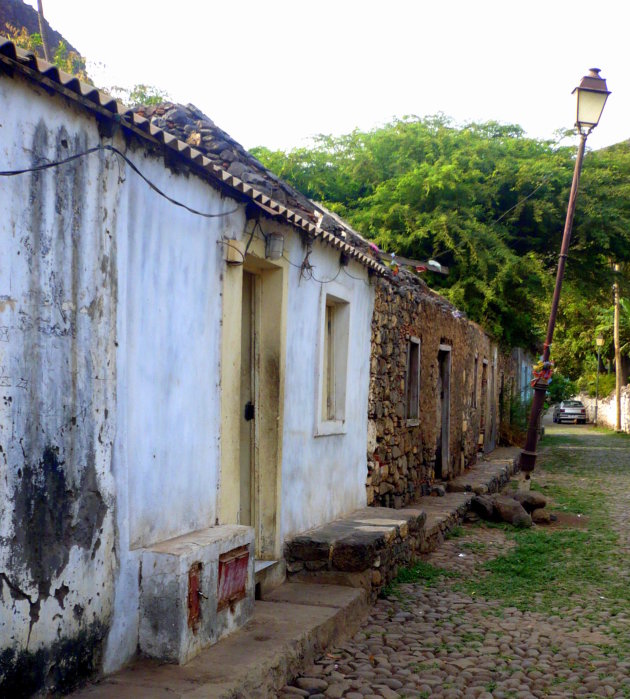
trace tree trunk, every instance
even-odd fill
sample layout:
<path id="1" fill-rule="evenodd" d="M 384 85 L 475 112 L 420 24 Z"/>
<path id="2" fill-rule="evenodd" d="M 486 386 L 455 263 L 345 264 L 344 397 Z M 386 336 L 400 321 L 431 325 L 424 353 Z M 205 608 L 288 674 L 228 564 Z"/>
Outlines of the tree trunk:
<path id="1" fill-rule="evenodd" d="M 38 20 L 44 55 L 45 61 L 52 62 L 50 49 L 48 40 L 48 36 L 46 22 L 44 17 L 43 6 L 42 0 L 38 0 Z"/>

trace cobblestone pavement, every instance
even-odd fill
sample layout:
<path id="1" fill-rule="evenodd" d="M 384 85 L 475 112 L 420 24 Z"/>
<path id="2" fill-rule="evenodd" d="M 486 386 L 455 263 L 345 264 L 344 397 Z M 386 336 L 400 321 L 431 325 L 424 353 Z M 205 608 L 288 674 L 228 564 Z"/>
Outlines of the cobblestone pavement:
<path id="1" fill-rule="evenodd" d="M 515 593 L 515 601 L 499 590 L 482 595 L 475 594 L 475 581 L 491 579 L 484 565 L 512 552 L 518 553 L 519 536 L 531 537 L 542 531 L 516 534 L 504 528 L 465 524 L 435 552 L 424 557 L 429 571 L 442 570 L 439 575 L 418 582 L 399 585 L 388 598 L 379 600 L 361 630 L 348 642 L 331 650 L 301 677 L 281 691 L 280 697 L 298 697 L 362 699 L 412 697 L 473 697 L 483 699 L 494 697 L 630 697 L 630 570 L 628 557 L 630 513 L 630 438 L 598 432 L 589 427 L 548 426 L 548 440 L 532 483 L 555 499 L 550 506 L 560 519 L 545 533 L 572 536 L 576 531 L 585 537 L 586 559 L 563 562 L 575 586 L 544 582 L 544 570 L 532 584 L 531 599 Z M 579 502 L 593 494 L 592 509 L 579 514 Z M 588 559 L 588 546 L 593 541 L 593 559 Z M 578 499 L 578 504 L 570 502 L 572 492 Z"/>

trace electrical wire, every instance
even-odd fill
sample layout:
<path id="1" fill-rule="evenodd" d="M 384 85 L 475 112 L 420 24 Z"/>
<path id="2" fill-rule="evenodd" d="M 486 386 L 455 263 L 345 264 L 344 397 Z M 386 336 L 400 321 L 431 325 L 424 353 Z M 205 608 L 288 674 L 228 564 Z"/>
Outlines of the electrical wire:
<path id="1" fill-rule="evenodd" d="M 11 177 L 24 174 L 40 172 L 69 163 L 98 151 L 110 151 L 124 160 L 135 173 L 154 191 L 172 204 L 186 210 L 195 215 L 207 218 L 215 218 L 228 216 L 238 211 L 239 206 L 227 212 L 213 213 L 203 212 L 193 208 L 169 196 L 145 175 L 141 171 L 126 155 L 114 146 L 108 144 L 104 145 L 100 144 L 81 152 L 67 157 L 67 158 L 24 169 L 0 171 L 0 177 Z"/>
<path id="2" fill-rule="evenodd" d="M 500 217 L 493 221 L 493 223 L 497 223 L 503 219 L 509 213 L 522 204 L 530 198 L 550 179 L 550 175 L 546 175 L 543 179 L 539 185 L 528 195 L 518 202 L 513 206 L 502 214 Z"/>
<path id="3" fill-rule="evenodd" d="M 361 281 L 362 282 L 368 286 L 371 286 L 371 284 L 363 279 L 359 277 L 357 277 L 351 274 L 347 271 L 346 267 L 342 267 L 343 270 L 346 275 L 351 278 L 357 281 Z"/>

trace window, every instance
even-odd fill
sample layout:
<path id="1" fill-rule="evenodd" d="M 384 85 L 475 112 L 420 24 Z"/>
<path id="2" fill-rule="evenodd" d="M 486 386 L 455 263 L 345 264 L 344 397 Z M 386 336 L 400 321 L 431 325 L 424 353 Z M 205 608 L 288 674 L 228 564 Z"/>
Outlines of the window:
<path id="1" fill-rule="evenodd" d="M 475 408 L 477 407 L 478 385 L 478 355 L 475 355 L 474 360 L 473 378 L 472 397 L 472 407 Z"/>
<path id="2" fill-rule="evenodd" d="M 342 289 L 336 294 L 325 292 L 322 288 L 321 328 L 319 386 L 317 402 L 317 421 L 315 431 L 316 435 L 340 434 L 345 432 L 346 393 L 348 354 L 350 307 L 347 299 L 340 295 L 345 293 Z"/>
<path id="3" fill-rule="evenodd" d="M 405 386 L 405 415 L 407 420 L 415 422 L 417 425 L 419 418 L 420 375 L 420 340 L 415 337 L 411 337 L 408 344 L 407 363 Z"/>

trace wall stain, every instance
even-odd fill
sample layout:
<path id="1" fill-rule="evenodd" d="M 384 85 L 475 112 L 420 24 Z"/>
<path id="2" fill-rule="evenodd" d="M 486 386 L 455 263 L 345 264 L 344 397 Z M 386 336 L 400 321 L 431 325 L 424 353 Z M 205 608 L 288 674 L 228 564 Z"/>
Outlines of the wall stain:
<path id="1" fill-rule="evenodd" d="M 67 481 L 64 463 L 59 457 L 59 448 L 50 444 L 44 450 L 36 467 L 27 462 L 22 466 L 22 477 L 15 490 L 13 517 L 14 533 L 12 551 L 16 570 L 23 565 L 27 570 L 33 585 L 37 587 L 38 596 L 36 601 L 31 602 L 31 626 L 38 618 L 40 601 L 50 596 L 51 580 L 60 574 L 68 563 L 70 550 L 74 545 L 89 550 L 103 523 L 107 507 L 98 489 L 93 454 L 84 469 L 78 487 L 74 488 Z"/>
<path id="2" fill-rule="evenodd" d="M 88 627 L 82 630 L 73 638 L 64 637 L 56 641 L 46 648 L 41 648 L 35 651 L 21 650 L 11 647 L 0 650 L 0 696 L 16 699 L 26 699 L 43 689 L 65 694 L 92 677 L 97 673 L 101 660 L 103 642 L 107 631 L 100 622 L 95 622 Z"/>

